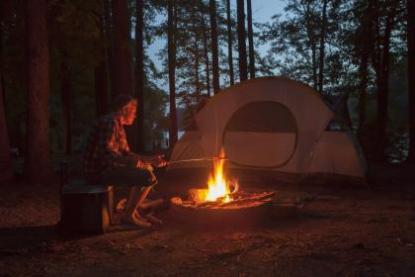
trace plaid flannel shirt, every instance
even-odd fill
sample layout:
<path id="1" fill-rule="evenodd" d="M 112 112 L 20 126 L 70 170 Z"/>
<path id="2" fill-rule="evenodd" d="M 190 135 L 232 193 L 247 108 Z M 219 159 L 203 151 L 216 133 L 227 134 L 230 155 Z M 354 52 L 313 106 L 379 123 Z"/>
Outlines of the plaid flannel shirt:
<path id="1" fill-rule="evenodd" d="M 118 118 L 115 113 L 100 117 L 89 136 L 85 153 L 84 154 L 84 172 L 87 178 L 95 182 L 104 171 L 119 167 L 135 167 L 139 159 L 137 155 L 130 151 L 128 144 L 127 137 L 123 126 Z"/>

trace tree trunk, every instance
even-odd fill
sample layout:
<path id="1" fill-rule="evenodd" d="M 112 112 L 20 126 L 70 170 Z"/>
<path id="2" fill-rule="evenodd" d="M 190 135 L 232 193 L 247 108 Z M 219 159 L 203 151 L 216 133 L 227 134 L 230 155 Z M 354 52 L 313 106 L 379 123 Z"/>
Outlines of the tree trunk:
<path id="1" fill-rule="evenodd" d="M 381 39 L 381 46 L 378 50 L 379 60 L 377 66 L 377 83 L 378 87 L 377 100 L 378 107 L 377 108 L 377 113 L 376 136 L 377 136 L 376 159 L 379 161 L 385 161 L 385 149 L 387 145 L 387 135 L 386 131 L 387 127 L 388 109 L 389 87 L 389 67 L 390 45 L 390 38 L 394 22 L 395 17 L 396 5 L 392 4 L 393 6 L 389 9 L 386 21 L 384 33 Z"/>
<path id="2" fill-rule="evenodd" d="M 310 3 L 307 3 L 305 7 L 305 12 L 304 14 L 306 22 L 307 22 L 306 27 L 308 39 L 309 44 L 311 48 L 312 76 L 313 83 L 313 87 L 317 92 L 318 88 L 318 73 L 317 52 L 317 48 L 316 37 L 314 33 L 314 26 L 312 18 L 312 13 L 310 7 Z"/>
<path id="3" fill-rule="evenodd" d="M 108 112 L 108 78 L 107 80 L 108 75 L 107 68 L 108 68 L 107 64 L 106 49 L 106 42 L 107 42 L 104 29 L 104 23 L 105 21 L 101 19 L 100 22 L 100 34 L 101 38 L 100 42 L 103 44 L 99 46 L 100 53 L 98 64 L 95 69 L 95 86 L 96 108 L 96 112 L 98 116 L 102 116 Z"/>
<path id="4" fill-rule="evenodd" d="M 247 63 L 246 46 L 245 25 L 244 1 L 245 0 L 237 0 L 237 19 L 238 41 L 239 63 L 239 69 L 240 81 L 248 80 L 247 79 Z"/>
<path id="5" fill-rule="evenodd" d="M 227 21 L 227 30 L 228 50 L 228 57 L 229 75 L 230 85 L 234 85 L 234 78 L 233 59 L 233 43 L 232 36 L 231 13 L 230 0 L 226 0 Z"/>
<path id="6" fill-rule="evenodd" d="M 0 179 L 0 183 L 11 180 L 13 176 L 10 153 L 10 145 L 7 125 L 5 109 L 5 95 L 3 73 L 3 37 L 2 23 L 0 20 L 0 134 L 2 134 L 0 137 L 0 173 L 1 171 Z M 0 14 L 3 19 L 4 13 L 4 6 L 0 6 L 2 9 Z"/>
<path id="7" fill-rule="evenodd" d="M 110 10 L 111 5 L 110 0 L 104 0 L 104 26 L 105 48 L 104 46 L 105 54 L 106 74 L 107 84 L 107 88 L 109 91 L 107 94 L 108 100 L 113 99 L 115 95 L 111 88 L 112 88 L 113 55 L 112 56 L 113 48 L 112 27 L 111 8 Z"/>
<path id="8" fill-rule="evenodd" d="M 52 170 L 50 158 L 49 133 L 49 115 L 48 108 L 49 86 L 49 58 L 47 20 L 47 0 L 39 0 L 37 1 L 26 1 L 26 24 L 27 36 L 26 40 L 27 52 L 27 121 L 25 170 L 25 174 L 28 180 L 32 183 L 47 183 L 51 181 L 52 174 Z"/>
<path id="9" fill-rule="evenodd" d="M 407 24 L 408 28 L 407 31 L 408 63 L 408 81 L 409 103 L 409 138 L 410 140 L 408 157 L 407 161 L 415 164 L 415 77 L 414 79 L 415 73 L 415 0 L 407 0 L 407 7 L 408 11 Z"/>
<path id="10" fill-rule="evenodd" d="M 210 81 L 210 68 L 209 64 L 208 45 L 208 37 L 206 25 L 204 19 L 204 15 L 203 11 L 201 11 L 200 16 L 201 16 L 201 20 L 203 37 L 204 57 L 205 63 L 206 85 L 207 95 L 210 96 L 211 96 L 210 90 L 211 92 Z"/>
<path id="11" fill-rule="evenodd" d="M 365 52 L 366 53 L 362 53 L 362 55 L 360 59 L 359 72 L 359 86 L 358 84 L 359 102 L 358 107 L 359 117 L 358 130 L 357 132 L 359 136 L 363 134 L 362 133 L 364 129 L 364 125 L 366 121 L 367 90 L 366 92 L 368 81 L 368 59 L 369 53 Z"/>
<path id="12" fill-rule="evenodd" d="M 130 44 L 130 29 L 129 18 L 130 18 L 128 9 L 127 0 L 112 0 L 113 37 L 113 58 L 112 65 L 113 63 L 112 76 L 112 92 L 114 95 L 125 94 L 133 95 L 133 83 L 132 64 Z"/>
<path id="13" fill-rule="evenodd" d="M 218 37 L 217 30 L 216 9 L 216 1 L 214 0 L 210 0 L 209 8 L 210 14 L 211 35 L 212 49 L 212 60 L 213 82 L 213 89 L 215 94 L 219 91 L 220 87 L 219 78 L 219 71 L 218 50 Z"/>
<path id="14" fill-rule="evenodd" d="M 253 36 L 252 17 L 252 9 L 251 0 L 247 0 L 247 16 L 248 32 L 249 52 L 249 63 L 250 79 L 255 78 L 255 60 L 254 49 Z"/>
<path id="15" fill-rule="evenodd" d="M 177 141 L 178 137 L 177 117 L 176 110 L 176 94 L 175 81 L 176 59 L 176 39 L 175 35 L 176 29 L 176 13 L 175 0 L 168 0 L 168 60 L 169 82 L 169 89 L 170 115 L 169 146 L 171 150 Z"/>
<path id="16" fill-rule="evenodd" d="M 3 84 L 3 72 L 2 65 L 3 67 L 2 52 L 2 47 L 3 43 L 2 36 L 2 29 L 0 24 L 0 134 L 2 134 L 0 137 L 0 183 L 8 181 L 13 177 L 10 154 L 11 153 L 10 148 L 8 132 L 6 120 L 5 109 L 4 97 Z"/>
<path id="17" fill-rule="evenodd" d="M 70 72 L 67 63 L 67 57 L 64 53 L 61 65 L 61 93 L 63 110 L 64 128 L 64 152 L 66 155 L 70 155 L 72 151 L 72 87 L 71 83 Z"/>
<path id="18" fill-rule="evenodd" d="M 327 16 L 326 12 L 328 0 L 324 0 L 323 4 L 322 15 L 321 28 L 320 39 L 320 43 L 319 64 L 319 71 L 318 86 L 318 90 L 321 94 L 323 91 L 323 87 L 324 79 L 323 81 L 324 76 L 325 50 L 325 38 L 326 34 Z"/>
<path id="19" fill-rule="evenodd" d="M 362 135 L 365 127 L 366 117 L 367 96 L 368 74 L 368 70 L 370 53 L 373 51 L 373 38 L 372 34 L 373 30 L 373 4 L 374 0 L 369 0 L 368 5 L 361 17 L 360 22 L 361 20 L 360 32 L 358 35 L 358 46 L 360 59 L 359 70 L 358 69 L 359 81 L 358 89 L 359 97 L 358 109 L 359 115 L 358 130 L 357 132 L 360 137 Z"/>
<path id="20" fill-rule="evenodd" d="M 135 29 L 136 37 L 136 93 L 138 102 L 137 117 L 137 147 L 139 152 L 143 152 L 145 147 L 144 136 L 144 104 L 145 100 L 144 93 L 144 84 L 145 76 L 144 67 L 144 39 L 143 35 L 144 29 L 144 19 L 143 15 L 144 11 L 143 0 L 136 0 L 136 31 Z"/>
<path id="21" fill-rule="evenodd" d="M 194 23 L 193 25 L 194 33 L 194 43 L 193 47 L 194 55 L 194 79 L 195 93 L 200 94 L 200 88 L 199 71 L 200 61 L 199 56 L 198 37 L 198 32 L 197 25 L 196 27 Z"/>
<path id="22" fill-rule="evenodd" d="M 101 116 L 107 113 L 108 111 L 108 99 L 107 80 L 107 76 L 106 65 L 105 61 L 101 60 L 97 66 L 96 66 L 94 74 L 95 80 L 95 86 L 96 108 L 96 112 L 97 116 Z"/>
<path id="23" fill-rule="evenodd" d="M 313 88 L 318 91 L 318 82 L 317 65 L 317 46 L 314 40 L 311 45 L 312 57 L 312 65 L 313 83 Z"/>
<path id="24" fill-rule="evenodd" d="M 1 83 L 1 78 L 0 80 L 0 133 L 2 134 L 0 137 L 0 173 L 1 171 L 0 178 L 0 183 L 10 180 L 13 176 L 12 171 L 10 154 L 11 154 L 7 128 L 3 98 L 3 93 Z"/>

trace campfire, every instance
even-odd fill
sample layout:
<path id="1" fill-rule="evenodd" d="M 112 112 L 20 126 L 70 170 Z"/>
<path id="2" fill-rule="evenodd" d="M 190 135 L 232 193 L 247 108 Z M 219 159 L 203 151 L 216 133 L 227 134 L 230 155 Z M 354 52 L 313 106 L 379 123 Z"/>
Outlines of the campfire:
<path id="1" fill-rule="evenodd" d="M 229 210 L 237 210 L 262 206 L 271 202 L 275 192 L 246 192 L 242 191 L 237 179 L 228 179 L 224 171 L 224 167 L 226 159 L 224 150 L 222 149 L 219 156 L 213 159 L 213 171 L 210 175 L 207 182 L 207 188 L 203 189 L 189 189 L 186 200 L 179 197 L 174 197 L 170 200 L 174 206 L 184 208 L 190 209 Z"/>

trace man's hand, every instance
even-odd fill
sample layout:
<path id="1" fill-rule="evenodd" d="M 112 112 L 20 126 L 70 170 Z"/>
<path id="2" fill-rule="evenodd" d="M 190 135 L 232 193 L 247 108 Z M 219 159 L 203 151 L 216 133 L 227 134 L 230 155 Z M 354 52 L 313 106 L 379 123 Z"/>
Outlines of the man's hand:
<path id="1" fill-rule="evenodd" d="M 138 160 L 136 166 L 136 168 L 140 168 L 141 169 L 145 168 L 145 164 L 142 160 Z"/>
<path id="2" fill-rule="evenodd" d="M 151 164 L 156 167 L 163 167 L 167 166 L 167 162 L 164 158 L 164 155 L 156 155 L 152 157 L 152 159 Z"/>
<path id="3" fill-rule="evenodd" d="M 142 160 L 138 160 L 137 165 L 136 163 L 136 167 L 142 169 L 150 171 L 153 171 L 154 170 L 152 165 L 151 164 L 147 162 L 143 162 Z"/>

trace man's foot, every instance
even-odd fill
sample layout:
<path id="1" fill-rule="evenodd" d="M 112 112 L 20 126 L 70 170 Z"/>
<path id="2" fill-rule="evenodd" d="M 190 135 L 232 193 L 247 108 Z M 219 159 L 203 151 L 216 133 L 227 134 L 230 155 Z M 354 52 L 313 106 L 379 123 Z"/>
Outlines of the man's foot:
<path id="1" fill-rule="evenodd" d="M 127 201 L 127 199 L 126 198 L 122 198 L 117 204 L 115 208 L 115 212 L 118 213 L 122 213 L 125 209 Z"/>
<path id="2" fill-rule="evenodd" d="M 150 223 L 155 225 L 159 225 L 159 226 L 163 224 L 162 220 L 158 218 L 152 214 L 148 214 L 146 215 L 145 216 L 145 217 Z"/>
<path id="3" fill-rule="evenodd" d="M 152 226 L 152 224 L 144 218 L 139 215 L 139 214 L 135 212 L 132 216 L 123 216 L 121 220 L 124 223 L 126 223 L 135 225 L 139 227 L 146 228 L 151 228 Z"/>

